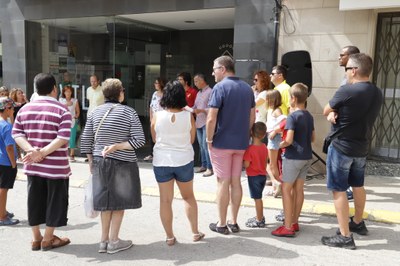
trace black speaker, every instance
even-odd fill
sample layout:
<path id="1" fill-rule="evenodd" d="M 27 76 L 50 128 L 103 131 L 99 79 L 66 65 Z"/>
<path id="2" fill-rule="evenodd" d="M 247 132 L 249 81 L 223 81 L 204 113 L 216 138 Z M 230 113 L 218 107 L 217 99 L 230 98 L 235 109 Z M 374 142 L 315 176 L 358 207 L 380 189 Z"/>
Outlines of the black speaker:
<path id="1" fill-rule="evenodd" d="M 294 51 L 288 52 L 283 55 L 281 59 L 281 64 L 287 68 L 287 75 L 286 80 L 289 85 L 292 85 L 298 82 L 304 83 L 308 88 L 308 95 L 310 96 L 312 89 L 312 69 L 311 58 L 309 52 L 303 50 Z"/>

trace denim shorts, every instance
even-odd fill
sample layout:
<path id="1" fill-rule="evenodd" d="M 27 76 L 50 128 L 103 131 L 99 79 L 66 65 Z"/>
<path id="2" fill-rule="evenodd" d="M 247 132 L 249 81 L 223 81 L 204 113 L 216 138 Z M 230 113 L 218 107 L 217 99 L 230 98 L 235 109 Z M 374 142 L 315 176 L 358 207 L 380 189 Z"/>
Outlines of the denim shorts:
<path id="1" fill-rule="evenodd" d="M 257 176 L 248 176 L 248 182 L 249 190 L 251 198 L 256 199 L 261 199 L 262 197 L 262 193 L 266 183 L 266 175 L 259 175 Z"/>
<path id="2" fill-rule="evenodd" d="M 192 180 L 193 180 L 194 174 L 194 161 L 191 161 L 191 162 L 185 165 L 176 167 L 158 166 L 153 166 L 153 170 L 155 175 L 156 180 L 158 183 L 162 183 L 167 182 L 173 179 L 180 182 L 188 182 Z"/>
<path id="3" fill-rule="evenodd" d="M 270 139 L 268 139 L 268 141 L 267 148 L 271 150 L 280 150 L 279 145 L 282 140 L 281 134 L 277 134 L 272 140 Z"/>
<path id="4" fill-rule="evenodd" d="M 364 186 L 364 182 L 366 162 L 366 157 L 350 157 L 345 155 L 340 152 L 332 145 L 329 145 L 326 163 L 327 173 L 327 188 L 332 191 L 346 191 L 349 186 L 354 187 L 360 187 Z"/>

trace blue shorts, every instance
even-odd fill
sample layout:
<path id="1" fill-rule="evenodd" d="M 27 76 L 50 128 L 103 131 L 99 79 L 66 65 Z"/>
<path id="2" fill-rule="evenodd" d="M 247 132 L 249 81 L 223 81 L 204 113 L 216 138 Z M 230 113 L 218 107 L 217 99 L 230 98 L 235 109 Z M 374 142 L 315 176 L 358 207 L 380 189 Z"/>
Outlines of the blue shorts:
<path id="1" fill-rule="evenodd" d="M 268 139 L 267 149 L 268 148 L 270 150 L 278 150 L 280 149 L 279 145 L 282 140 L 281 134 L 276 134 L 276 136 L 271 140 L 272 139 Z"/>
<path id="2" fill-rule="evenodd" d="M 345 155 L 340 152 L 332 145 L 329 145 L 326 163 L 327 173 L 327 188 L 332 191 L 341 191 L 343 192 L 347 190 L 349 186 L 354 187 L 360 187 L 364 186 L 364 182 L 366 162 L 366 157 L 350 157 Z"/>
<path id="3" fill-rule="evenodd" d="M 194 172 L 194 161 L 191 162 L 183 166 L 174 167 L 160 166 L 153 166 L 153 170 L 155 175 L 156 181 L 159 183 L 167 182 L 173 179 L 180 182 L 188 182 L 192 180 L 193 180 Z"/>
<path id="4" fill-rule="evenodd" d="M 261 199 L 262 197 L 262 193 L 266 183 L 266 175 L 260 175 L 256 176 L 248 176 L 248 184 L 251 198 L 256 199 Z"/>

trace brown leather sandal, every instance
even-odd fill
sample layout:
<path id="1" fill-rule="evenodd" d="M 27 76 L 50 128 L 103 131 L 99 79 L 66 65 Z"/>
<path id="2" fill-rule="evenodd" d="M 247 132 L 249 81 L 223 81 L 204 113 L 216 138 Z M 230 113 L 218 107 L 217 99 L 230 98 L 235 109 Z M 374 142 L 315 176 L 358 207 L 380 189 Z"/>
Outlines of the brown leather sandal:
<path id="1" fill-rule="evenodd" d="M 58 236 L 54 235 L 53 234 L 53 238 L 51 240 L 47 241 L 42 241 L 41 244 L 41 250 L 43 251 L 47 251 L 51 249 L 58 248 L 69 244 L 70 242 L 71 241 L 67 238 L 59 238 Z"/>
<path id="2" fill-rule="evenodd" d="M 31 250 L 33 251 L 37 251 L 41 249 L 41 243 L 43 239 L 43 238 L 40 240 L 35 240 L 37 241 L 33 240 L 31 242 Z"/>

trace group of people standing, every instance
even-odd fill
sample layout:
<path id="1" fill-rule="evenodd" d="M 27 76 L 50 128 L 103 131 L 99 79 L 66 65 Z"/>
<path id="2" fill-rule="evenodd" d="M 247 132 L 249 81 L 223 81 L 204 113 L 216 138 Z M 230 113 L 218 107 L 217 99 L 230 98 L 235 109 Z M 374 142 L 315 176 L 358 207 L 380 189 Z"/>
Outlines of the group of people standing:
<path id="1" fill-rule="evenodd" d="M 151 135 L 154 143 L 153 154 L 153 169 L 160 193 L 160 218 L 166 234 L 166 245 L 173 246 L 177 240 L 173 230 L 172 201 L 176 182 L 183 199 L 194 242 L 202 240 L 205 235 L 198 229 L 198 211 L 193 189 L 194 163 L 193 143 L 197 132 L 200 145 L 210 158 L 204 157 L 203 168 L 211 171 L 217 178 L 217 191 L 216 196 L 218 220 L 209 224 L 209 230 L 222 234 L 239 233 L 238 215 L 243 193 L 240 179 L 243 165 L 247 171 L 250 193 L 256 204 L 256 216 L 245 223 L 250 227 L 263 227 L 265 220 L 261 198 L 266 181 L 266 171 L 273 181 L 276 194 L 282 191 L 284 211 L 284 224 L 271 232 L 275 236 L 293 237 L 300 230 L 299 219 L 304 198 L 304 182 L 312 155 L 311 143 L 315 137 L 313 116 L 305 109 L 309 90 L 305 84 L 297 83 L 290 87 L 285 81 L 286 69 L 281 66 L 274 67 L 271 73 L 257 72 L 254 79 L 255 90 L 235 75 L 234 59 L 222 55 L 214 60 L 212 73 L 217 83 L 212 90 L 208 86 L 203 75 L 197 74 L 194 79 L 199 92 L 190 89 L 190 79 L 183 73 L 178 75 L 178 80 L 166 83 L 161 79 L 156 79 L 151 106 Z M 73 105 L 68 89 L 64 89 L 65 103 L 57 101 L 58 92 L 55 79 L 49 74 L 40 73 L 34 79 L 38 95 L 36 99 L 19 110 L 13 126 L 5 122 L 13 110 L 13 102 L 6 97 L 0 98 L 0 105 L 2 138 L 9 163 L 1 172 L 1 199 L 15 179 L 16 165 L 13 138 L 25 154 L 22 159 L 25 173 L 28 177 L 28 223 L 32 228 L 33 238 L 31 244 L 32 250 L 49 250 L 70 244 L 70 239 L 56 236 L 54 232 L 56 228 L 67 224 L 69 166 L 67 144 L 70 139 L 73 117 L 70 111 Z M 89 112 L 81 140 L 81 152 L 87 156 L 93 179 L 93 201 L 94 209 L 101 212 L 101 235 L 98 252 L 112 254 L 132 247 L 132 241 L 119 239 L 119 234 L 125 210 L 142 207 L 139 171 L 135 150 L 144 145 L 145 139 L 141 123 L 135 109 L 122 104 L 126 92 L 119 79 L 106 79 L 100 88 L 105 102 Z M 334 236 L 321 238 L 324 245 L 355 249 L 354 239 L 350 231 L 365 235 L 367 230 L 361 216 L 365 203 L 365 191 L 363 187 L 365 164 L 372 127 L 382 103 L 382 95 L 379 89 L 368 81 L 372 68 L 372 59 L 367 55 L 358 53 L 350 56 L 345 69 L 348 83 L 340 87 L 323 111 L 332 125 L 333 131 L 341 130 L 341 134 L 334 139 L 328 150 L 327 179 L 328 189 L 332 190 L 340 228 Z M 349 214 L 346 190 L 349 186 L 353 187 L 356 209 L 356 215 L 347 223 Z M 0 202 L 0 222 L 12 220 L 12 213 L 6 212 L 5 203 Z M 279 165 L 279 157 L 283 157 L 282 174 Z M 269 90 L 269 80 L 276 86 L 274 90 Z M 46 225 L 43 235 L 39 227 L 40 223 Z"/>

